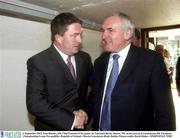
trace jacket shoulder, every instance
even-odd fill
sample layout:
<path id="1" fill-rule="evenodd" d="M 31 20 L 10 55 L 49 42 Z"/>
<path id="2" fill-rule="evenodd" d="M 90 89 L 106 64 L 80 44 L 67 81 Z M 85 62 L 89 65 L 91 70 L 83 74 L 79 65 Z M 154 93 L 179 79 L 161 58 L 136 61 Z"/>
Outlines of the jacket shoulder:
<path id="1" fill-rule="evenodd" d="M 82 59 L 86 60 L 90 60 L 91 62 L 91 57 L 90 56 L 87 52 L 81 51 L 79 51 L 77 55 L 79 55 Z"/>
<path id="2" fill-rule="evenodd" d="M 103 52 L 99 57 L 95 59 L 95 64 L 97 62 L 106 61 L 110 54 L 109 52 Z"/>
<path id="3" fill-rule="evenodd" d="M 38 64 L 43 64 L 47 62 L 49 58 L 50 52 L 52 49 L 52 47 L 50 47 L 34 55 L 28 59 L 27 60 L 27 64 L 31 63 Z"/>
<path id="4" fill-rule="evenodd" d="M 137 51 L 142 57 L 143 55 L 143 58 L 147 58 L 151 59 L 154 58 L 152 59 L 156 58 L 160 58 L 163 59 L 163 58 L 160 54 L 153 50 L 145 48 L 137 47 L 134 46 L 131 48 L 135 50 L 133 51 Z"/>

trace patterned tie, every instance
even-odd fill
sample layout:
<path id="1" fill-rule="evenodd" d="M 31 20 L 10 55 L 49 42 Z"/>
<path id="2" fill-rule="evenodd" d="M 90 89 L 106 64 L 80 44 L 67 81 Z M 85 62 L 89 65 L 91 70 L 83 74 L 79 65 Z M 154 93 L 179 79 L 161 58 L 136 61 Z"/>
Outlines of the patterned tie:
<path id="1" fill-rule="evenodd" d="M 74 79 L 75 80 L 76 80 L 76 76 L 75 71 L 73 65 L 71 61 L 71 56 L 68 56 L 67 61 L 67 65 Z"/>
<path id="2" fill-rule="evenodd" d="M 117 79 L 118 77 L 119 71 L 119 67 L 118 58 L 121 57 L 117 54 L 116 54 L 114 55 L 113 56 L 113 65 L 111 73 L 109 77 L 109 79 L 107 85 L 104 101 L 101 115 L 100 130 L 105 131 L 110 131 L 111 129 L 111 95 Z"/>

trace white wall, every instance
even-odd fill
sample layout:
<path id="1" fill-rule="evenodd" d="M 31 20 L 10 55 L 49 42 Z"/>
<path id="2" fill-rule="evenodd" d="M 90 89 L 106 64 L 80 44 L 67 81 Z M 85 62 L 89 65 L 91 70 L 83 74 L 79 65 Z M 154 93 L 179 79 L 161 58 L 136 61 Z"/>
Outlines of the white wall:
<path id="1" fill-rule="evenodd" d="M 100 32 L 95 31 L 91 30 L 89 30 L 85 29 L 83 35 L 83 51 L 85 51 L 91 55 L 92 61 L 93 63 L 95 59 L 99 56 L 101 52 L 100 41 Z"/>
<path id="2" fill-rule="evenodd" d="M 26 80 L 27 76 L 26 64 L 27 59 L 33 55 L 49 47 L 50 43 L 50 28 L 49 24 L 47 24 L 15 18 L 4 16 L 0 16 L 0 23 L 1 21 L 0 28 L 0 130 L 35 130 L 29 118 L 31 118 L 28 113 L 26 107 L 25 99 L 26 95 Z M 99 55 L 101 50 L 99 46 L 100 33 L 99 32 L 87 30 L 85 28 L 83 40 L 83 50 L 89 52 L 93 60 Z"/>
<path id="3" fill-rule="evenodd" d="M 25 87 L 26 89 L 26 61 L 29 57 L 43 49 L 47 48 L 50 43 L 49 25 L 41 23 L 23 20 L 4 16 L 0 16 L 0 21 L 2 27 L 0 31 L 1 32 L 0 36 L 1 40 L 0 51 L 1 56 L 0 57 L 1 65 L 0 76 L 1 74 L 0 87 L 0 93 L 1 99 L 0 103 L 1 107 L 0 115 L 1 119 L 0 125 L 0 129 L 5 130 L 33 130 L 33 126 L 31 126 L 26 108 L 25 100 L 26 92 Z"/>

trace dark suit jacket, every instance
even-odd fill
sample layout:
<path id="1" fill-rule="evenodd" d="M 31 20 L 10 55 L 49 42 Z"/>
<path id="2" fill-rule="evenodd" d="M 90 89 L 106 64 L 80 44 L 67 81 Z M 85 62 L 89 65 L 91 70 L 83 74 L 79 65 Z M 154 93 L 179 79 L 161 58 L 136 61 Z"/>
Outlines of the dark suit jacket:
<path id="1" fill-rule="evenodd" d="M 157 54 L 153 51 L 133 46 L 131 46 L 128 54 L 121 71 L 119 75 L 112 94 L 111 109 L 111 125 L 112 130 L 128 131 L 135 130 L 175 130 L 175 116 L 173 103 L 171 94 L 171 90 L 167 72 L 163 59 Z M 94 106 L 93 113 L 93 126 L 94 130 L 99 130 L 99 119 L 105 81 L 108 63 L 109 57 L 109 53 L 106 53 L 97 58 L 94 65 L 93 86 L 93 102 Z M 87 109 L 88 114 L 91 115 L 92 111 L 93 110 Z"/>
<path id="2" fill-rule="evenodd" d="M 176 68 L 176 86 L 179 93 L 180 91 L 180 58 L 179 56 L 177 61 Z"/>
<path id="3" fill-rule="evenodd" d="M 28 111 L 33 114 L 36 118 L 35 123 L 35 130 L 70 130 L 72 126 L 74 119 L 73 111 L 80 108 L 83 108 L 86 103 L 87 90 L 92 69 L 92 65 L 90 57 L 87 53 L 83 52 L 82 51 L 75 55 L 76 64 L 77 80 L 75 81 L 69 71 L 66 64 L 60 55 L 54 47 L 55 46 L 51 46 L 51 47 L 30 58 L 27 62 L 28 73 L 27 84 L 27 96 L 26 98 Z"/>

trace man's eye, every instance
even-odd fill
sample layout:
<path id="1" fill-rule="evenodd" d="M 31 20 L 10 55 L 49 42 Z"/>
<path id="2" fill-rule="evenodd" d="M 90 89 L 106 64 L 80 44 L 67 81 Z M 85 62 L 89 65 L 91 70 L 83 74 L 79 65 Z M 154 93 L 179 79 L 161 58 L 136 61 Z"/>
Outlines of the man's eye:
<path id="1" fill-rule="evenodd" d="M 109 29 L 109 32 L 113 32 L 113 29 Z"/>
<path id="2" fill-rule="evenodd" d="M 78 36 L 78 34 L 73 34 L 70 36 L 74 37 Z"/>
<path id="3" fill-rule="evenodd" d="M 114 29 L 110 28 L 109 28 L 106 30 L 110 33 L 114 31 Z"/>

